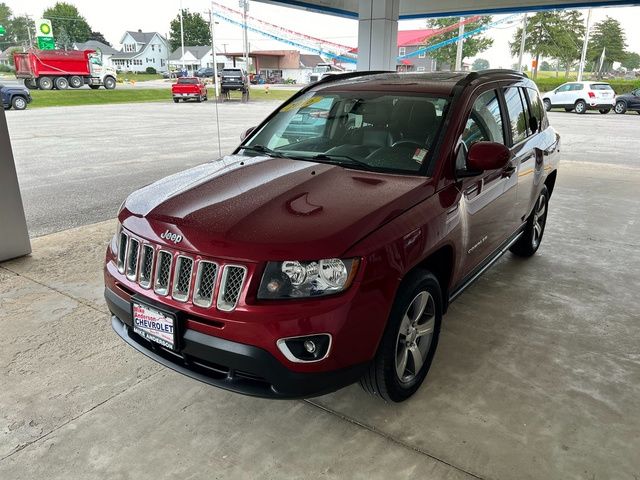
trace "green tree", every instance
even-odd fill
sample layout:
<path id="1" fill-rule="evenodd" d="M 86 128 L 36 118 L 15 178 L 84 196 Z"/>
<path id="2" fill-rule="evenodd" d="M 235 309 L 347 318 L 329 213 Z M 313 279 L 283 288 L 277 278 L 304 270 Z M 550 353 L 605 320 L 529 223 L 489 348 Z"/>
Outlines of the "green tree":
<path id="1" fill-rule="evenodd" d="M 203 19 L 200 13 L 192 13 L 183 8 L 182 12 L 183 20 L 184 42 L 184 46 L 203 46 L 210 45 L 211 41 L 209 23 Z M 181 45 L 180 14 L 170 22 L 170 30 L 169 41 L 173 51 Z"/>
<path id="2" fill-rule="evenodd" d="M 77 42 L 86 42 L 90 37 L 92 30 L 85 18 L 81 16 L 77 8 L 73 5 L 62 2 L 57 2 L 54 6 L 49 8 L 44 11 L 42 18 L 51 19 L 53 34 L 56 39 L 57 43 L 70 44 Z M 64 39 L 59 39 L 61 34 L 65 35 Z"/>
<path id="3" fill-rule="evenodd" d="M 11 8 L 4 3 L 0 3 L 0 24 L 7 30 L 4 36 L 0 37 L 0 49 L 4 49 L 4 48 L 12 43 L 11 28 L 11 21 L 12 13 Z"/>
<path id="4" fill-rule="evenodd" d="M 33 41 L 35 38 L 35 21 L 26 15 L 13 17 L 10 25 L 11 27 L 10 32 L 14 43 L 22 45 L 28 45 L 30 40 Z"/>
<path id="5" fill-rule="evenodd" d="M 550 71 L 553 69 L 548 61 L 542 61 L 539 68 L 540 71 Z"/>
<path id="6" fill-rule="evenodd" d="M 629 70 L 634 70 L 640 68 L 640 54 L 633 52 L 626 52 L 625 56 L 621 63 L 622 67 L 623 67 Z"/>
<path id="7" fill-rule="evenodd" d="M 55 34 L 56 45 L 58 49 L 67 50 L 71 50 L 73 47 L 73 42 L 70 36 L 67 32 L 65 26 L 60 26 L 58 30 L 56 36 Z"/>
<path id="8" fill-rule="evenodd" d="M 493 39 L 485 36 L 481 33 L 468 37 L 464 40 L 462 56 L 463 58 L 473 57 L 493 46 Z M 455 64 L 457 48 L 457 42 L 456 42 L 440 48 L 429 53 L 430 56 L 438 61 L 440 65 L 447 64 L 452 70 Z M 448 27 L 457 23 L 460 21 L 459 17 L 450 17 L 446 18 L 437 18 L 427 20 L 427 28 L 438 29 Z M 468 32 L 486 25 L 491 22 L 492 16 L 483 16 L 476 21 L 465 24 L 465 31 Z M 435 44 L 439 42 L 453 38 L 457 36 L 457 30 L 455 31 L 438 35 L 429 39 L 429 44 Z"/>
<path id="9" fill-rule="evenodd" d="M 585 27 L 582 15 L 579 11 L 572 10 L 561 11 L 558 15 L 558 23 L 552 26 L 550 52 L 551 57 L 557 60 L 565 69 L 565 78 L 568 78 L 569 72 L 573 64 L 580 59 L 585 32 Z"/>
<path id="10" fill-rule="evenodd" d="M 604 20 L 595 24 L 589 41 L 587 56 L 588 60 L 596 65 L 596 71 L 603 51 L 605 51 L 605 59 L 601 71 L 606 72 L 611 70 L 614 62 L 620 62 L 624 61 L 626 53 L 626 41 L 624 32 L 619 22 L 612 18 L 607 16 Z"/>
<path id="11" fill-rule="evenodd" d="M 525 52 L 529 53 L 534 56 L 537 65 L 539 65 L 540 57 L 545 56 L 553 57 L 553 45 L 551 32 L 555 31 L 556 27 L 560 22 L 559 13 L 552 11 L 539 12 L 528 18 L 526 31 L 525 46 Z M 509 43 L 511 54 L 515 56 L 519 54 L 523 30 L 520 26 L 515 32 L 513 41 Z M 538 67 L 533 72 L 533 79 L 537 77 Z"/>
<path id="12" fill-rule="evenodd" d="M 482 58 L 478 58 L 473 62 L 472 66 L 472 70 L 476 71 L 480 71 L 489 69 L 490 68 L 490 64 L 488 60 Z"/>
<path id="13" fill-rule="evenodd" d="M 89 40 L 99 41 L 100 42 L 106 45 L 111 46 L 112 46 L 110 42 L 108 42 L 101 32 L 97 31 L 92 31 L 90 35 Z"/>

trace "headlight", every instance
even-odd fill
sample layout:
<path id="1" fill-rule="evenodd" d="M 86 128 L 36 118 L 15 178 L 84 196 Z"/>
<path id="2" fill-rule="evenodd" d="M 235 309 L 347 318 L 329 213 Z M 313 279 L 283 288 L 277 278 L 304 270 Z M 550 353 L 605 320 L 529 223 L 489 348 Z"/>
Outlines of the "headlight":
<path id="1" fill-rule="evenodd" d="M 338 259 L 334 258 L 305 262 L 295 261 L 269 262 L 264 272 L 258 294 L 258 299 L 275 299 L 311 297 L 328 295 L 340 292 L 348 288 L 355 276 L 359 263 L 359 259 Z"/>

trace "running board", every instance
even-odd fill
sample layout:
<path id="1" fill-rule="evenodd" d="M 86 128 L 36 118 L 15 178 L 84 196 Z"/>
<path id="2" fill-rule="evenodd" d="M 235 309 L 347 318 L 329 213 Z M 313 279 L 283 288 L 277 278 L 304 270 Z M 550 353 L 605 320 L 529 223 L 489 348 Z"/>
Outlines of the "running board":
<path id="1" fill-rule="evenodd" d="M 503 254 L 507 252 L 512 245 L 516 243 L 523 234 L 525 230 L 520 230 L 517 234 L 502 247 L 498 249 L 495 255 L 489 257 L 489 259 L 477 272 L 473 273 L 465 280 L 462 283 L 449 297 L 449 303 L 456 299 L 459 295 L 496 262 Z"/>

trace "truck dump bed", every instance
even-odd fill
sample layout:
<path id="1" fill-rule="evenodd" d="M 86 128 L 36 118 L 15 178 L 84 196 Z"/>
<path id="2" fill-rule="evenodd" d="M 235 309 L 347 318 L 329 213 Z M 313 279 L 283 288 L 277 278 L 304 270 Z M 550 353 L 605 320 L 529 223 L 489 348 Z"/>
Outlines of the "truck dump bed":
<path id="1" fill-rule="evenodd" d="M 82 51 L 72 50 L 67 51 L 61 50 L 33 50 L 22 53 L 18 52 L 14 54 L 16 73 L 16 78 L 38 78 L 44 76 L 48 76 L 53 77 L 63 75 L 67 76 L 71 75 L 86 76 L 90 75 L 90 69 L 88 57 L 95 50 L 86 50 Z"/>

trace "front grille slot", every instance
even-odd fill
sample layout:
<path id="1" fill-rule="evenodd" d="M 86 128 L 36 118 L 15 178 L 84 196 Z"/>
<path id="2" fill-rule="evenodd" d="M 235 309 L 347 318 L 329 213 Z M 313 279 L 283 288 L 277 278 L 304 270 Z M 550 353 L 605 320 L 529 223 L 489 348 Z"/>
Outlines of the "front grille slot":
<path id="1" fill-rule="evenodd" d="M 212 306 L 214 290 L 218 268 L 218 264 L 204 260 L 199 262 L 197 272 L 193 297 L 193 304 L 206 308 Z"/>
<path id="2" fill-rule="evenodd" d="M 236 308 L 239 299 L 246 272 L 246 268 L 242 266 L 232 265 L 226 265 L 223 270 L 219 295 L 218 293 L 217 306 L 219 310 L 226 311 L 230 311 Z"/>
<path id="3" fill-rule="evenodd" d="M 172 262 L 172 254 L 162 250 L 158 252 L 158 258 L 156 264 L 154 286 L 154 290 L 157 294 L 165 296 L 168 293 Z"/>
<path id="4" fill-rule="evenodd" d="M 177 258 L 174 273 L 172 295 L 173 298 L 179 301 L 185 302 L 189 296 L 193 267 L 193 259 L 179 254 Z"/>
<path id="5" fill-rule="evenodd" d="M 118 249 L 117 266 L 119 273 L 124 273 L 125 269 L 125 265 L 126 251 L 128 243 L 128 236 L 124 232 L 120 232 L 118 240 Z"/>
<path id="6" fill-rule="evenodd" d="M 139 241 L 131 237 L 130 236 L 129 243 L 127 253 L 126 272 L 126 276 L 130 281 L 136 281 L 138 268 L 139 250 L 140 245 Z"/>
<path id="7" fill-rule="evenodd" d="M 139 284 L 144 288 L 149 288 L 151 285 L 153 269 L 154 252 L 154 248 L 150 245 L 145 244 L 142 248 L 142 253 L 140 265 L 139 280 Z"/>

